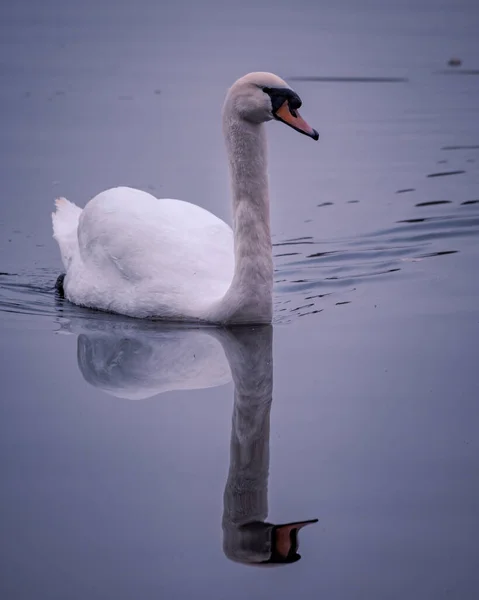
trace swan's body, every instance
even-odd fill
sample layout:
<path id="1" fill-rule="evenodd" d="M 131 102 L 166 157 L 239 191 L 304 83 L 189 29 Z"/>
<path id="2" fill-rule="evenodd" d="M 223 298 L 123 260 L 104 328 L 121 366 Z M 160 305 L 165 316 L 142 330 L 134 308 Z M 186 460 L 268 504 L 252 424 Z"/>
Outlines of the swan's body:
<path id="1" fill-rule="evenodd" d="M 224 129 L 232 182 L 234 230 L 211 213 L 195 205 L 178 200 L 158 199 L 143 191 L 124 187 L 107 190 L 94 197 L 83 210 L 64 199 L 57 200 L 53 221 L 54 238 L 58 241 L 65 269 L 64 290 L 66 298 L 76 304 L 141 318 L 149 317 L 162 319 L 219 323 L 271 323 L 273 271 L 270 233 L 265 134 L 263 122 L 276 117 L 317 140 L 317 134 L 294 112 L 300 100 L 283 81 L 271 74 L 255 73 L 238 80 L 228 93 L 223 114 Z M 280 113 L 287 103 L 292 116 Z M 278 97 L 284 100 L 277 110 Z"/>
<path id="2" fill-rule="evenodd" d="M 198 320 L 207 317 L 202 310 L 224 296 L 232 280 L 234 269 L 233 233 L 230 227 L 211 213 L 195 205 L 178 200 L 158 199 L 143 191 L 122 187 L 104 191 L 90 201 L 82 212 L 64 199 L 57 200 L 57 211 L 54 216 L 54 230 L 58 240 L 56 222 L 67 211 L 61 223 L 69 223 L 72 233 L 70 245 L 61 244 L 62 256 L 67 276 L 65 290 L 67 297 L 77 304 L 142 318 L 160 316 L 164 318 Z"/>

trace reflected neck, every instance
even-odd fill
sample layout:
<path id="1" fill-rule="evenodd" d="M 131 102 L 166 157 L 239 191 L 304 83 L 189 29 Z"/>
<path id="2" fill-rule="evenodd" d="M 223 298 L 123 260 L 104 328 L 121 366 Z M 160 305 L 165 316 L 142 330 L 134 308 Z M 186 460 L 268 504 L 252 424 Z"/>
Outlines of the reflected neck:
<path id="1" fill-rule="evenodd" d="M 225 489 L 223 523 L 226 547 L 242 536 L 242 532 L 234 530 L 248 523 L 265 521 L 268 511 L 267 488 L 268 484 L 270 415 L 273 385 L 273 354 L 272 350 L 273 330 L 271 325 L 252 328 L 241 327 L 222 330 L 223 345 L 231 370 L 234 386 L 234 401 L 230 453 L 230 464 L 228 477 Z"/>

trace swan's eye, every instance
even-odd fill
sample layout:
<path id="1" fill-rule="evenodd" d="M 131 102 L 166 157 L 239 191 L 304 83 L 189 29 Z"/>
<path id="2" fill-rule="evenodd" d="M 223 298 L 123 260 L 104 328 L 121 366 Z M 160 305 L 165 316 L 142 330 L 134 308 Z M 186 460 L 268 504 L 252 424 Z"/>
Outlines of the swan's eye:
<path id="1" fill-rule="evenodd" d="M 272 89 L 268 87 L 264 87 L 263 86 L 262 91 L 268 94 L 270 94 L 272 90 Z"/>

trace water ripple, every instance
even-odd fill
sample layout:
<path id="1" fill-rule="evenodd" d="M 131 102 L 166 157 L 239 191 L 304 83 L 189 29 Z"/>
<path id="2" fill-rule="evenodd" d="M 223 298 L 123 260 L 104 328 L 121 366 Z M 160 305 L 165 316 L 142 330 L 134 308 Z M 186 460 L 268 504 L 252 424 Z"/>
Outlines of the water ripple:
<path id="1" fill-rule="evenodd" d="M 293 246 L 290 257 L 275 255 L 277 260 L 275 273 L 276 305 L 279 311 L 302 316 L 316 312 L 320 308 L 343 305 L 352 301 L 341 297 L 355 290 L 360 286 L 378 280 L 382 282 L 387 278 L 396 277 L 407 269 L 408 263 L 460 253 L 459 242 L 462 238 L 479 235 L 479 201 L 471 200 L 452 207 L 450 214 L 416 217 L 399 220 L 393 226 L 377 230 L 348 239 L 336 240 L 328 242 L 316 240 L 312 237 L 282 240 L 275 247 L 287 245 Z M 438 205 L 450 205 L 451 201 L 421 202 L 420 208 L 432 208 Z M 473 212 L 461 212 L 464 204 L 468 205 Z M 281 310 L 287 302 L 288 311 Z"/>
<path id="2" fill-rule="evenodd" d="M 68 318 L 72 317 L 90 319 L 100 319 L 105 318 L 105 313 L 98 311 L 82 308 L 73 305 L 59 296 L 55 289 L 55 285 L 59 272 L 53 269 L 38 269 L 34 272 L 8 273 L 0 272 L 0 317 L 5 319 L 13 315 L 20 316 L 48 317 L 57 321 L 63 317 Z M 109 315 L 108 319 L 115 318 L 115 315 Z"/>
<path id="3" fill-rule="evenodd" d="M 291 237 L 280 240 L 273 244 L 275 260 L 275 311 L 279 321 L 320 313 L 326 308 L 343 307 L 352 301 L 350 294 L 360 286 L 369 285 L 377 281 L 386 282 L 388 278 L 397 277 L 407 272 L 408 263 L 449 256 L 460 252 L 460 239 L 479 235 L 479 200 L 467 200 L 454 205 L 449 201 L 422 202 L 416 205 L 420 207 L 421 216 L 403 219 L 386 228 L 378 229 L 349 238 L 330 240 L 320 240 L 310 236 Z M 63 317 L 105 319 L 105 313 L 79 308 L 60 298 L 55 291 L 55 282 L 59 272 L 52 269 L 40 269 L 32 273 L 14 273 L 0 272 L 0 318 L 9 319 L 13 314 L 48 317 L 58 322 Z M 425 211 L 438 211 L 437 205 L 449 214 L 424 214 Z M 123 317 L 108 315 L 109 320 Z"/>

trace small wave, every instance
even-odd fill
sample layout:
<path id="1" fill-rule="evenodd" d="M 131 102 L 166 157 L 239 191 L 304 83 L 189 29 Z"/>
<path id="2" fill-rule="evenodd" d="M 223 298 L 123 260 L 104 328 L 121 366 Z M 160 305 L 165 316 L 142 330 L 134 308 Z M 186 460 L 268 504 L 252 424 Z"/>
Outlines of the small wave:
<path id="1" fill-rule="evenodd" d="M 460 252 L 460 240 L 468 236 L 477 236 L 479 232 L 479 200 L 469 200 L 454 206 L 449 201 L 421 202 L 421 211 L 436 211 L 436 203 L 444 210 L 449 209 L 449 214 L 426 214 L 397 221 L 392 226 L 349 238 L 330 240 L 318 240 L 311 236 L 289 237 L 274 243 L 275 255 L 275 311 L 278 321 L 322 312 L 325 307 L 344 306 L 352 302 L 349 294 L 361 286 L 407 274 L 408 263 L 453 255 Z M 0 318 L 11 318 L 12 314 L 19 316 L 25 315 L 47 317 L 60 324 L 62 317 L 80 319 L 133 321 L 129 318 L 74 306 L 60 297 L 54 288 L 59 271 L 51 269 L 40 269 L 32 273 L 16 273 L 0 272 Z"/>
<path id="2" fill-rule="evenodd" d="M 429 178 L 441 177 L 448 176 L 457 175 L 466 173 L 466 171 L 464 170 L 457 170 L 453 171 L 437 172 L 426 175 Z"/>
<path id="3" fill-rule="evenodd" d="M 105 318 L 106 313 L 76 306 L 61 297 L 55 289 L 55 285 L 59 272 L 52 269 L 39 269 L 34 272 L 8 273 L 0 273 L 0 319 L 14 316 L 21 316 L 47 317 L 58 323 L 61 318 L 70 318 L 94 320 L 100 320 Z M 108 314 L 109 319 L 120 317 Z"/>
<path id="4" fill-rule="evenodd" d="M 51 315 L 54 304 L 54 287 L 55 279 L 51 272 L 44 270 L 40 270 L 32 274 L 0 273 L 0 312 L 31 315 Z"/>
<path id="5" fill-rule="evenodd" d="M 367 282 L 382 281 L 389 277 L 396 277 L 407 271 L 407 263 L 433 258 L 448 256 L 459 253 L 458 243 L 461 238 L 479 235 L 479 215 L 476 211 L 472 213 L 456 212 L 462 209 L 460 203 L 452 214 L 434 215 L 400 220 L 392 226 L 347 239 L 325 242 L 309 237 L 279 241 L 276 245 L 288 245 L 292 247 L 291 255 L 282 257 L 284 261 L 276 266 L 275 277 L 277 304 L 283 313 L 306 315 L 326 306 L 341 306 L 352 301 L 345 296 Z M 421 202 L 421 207 L 425 209 L 440 205 L 450 205 L 451 201 Z M 465 201 L 474 209 L 477 201 Z M 319 251 L 312 251 L 316 245 Z"/>
<path id="6" fill-rule="evenodd" d="M 448 75 L 453 75 L 474 76 L 479 75 L 479 70 L 475 69 L 456 69 L 452 70 L 444 70 L 436 71 L 435 74 Z"/>
<path id="7" fill-rule="evenodd" d="M 453 145 L 451 146 L 445 146 L 440 149 L 446 151 L 467 150 L 472 150 L 479 149 L 479 145 Z"/>

